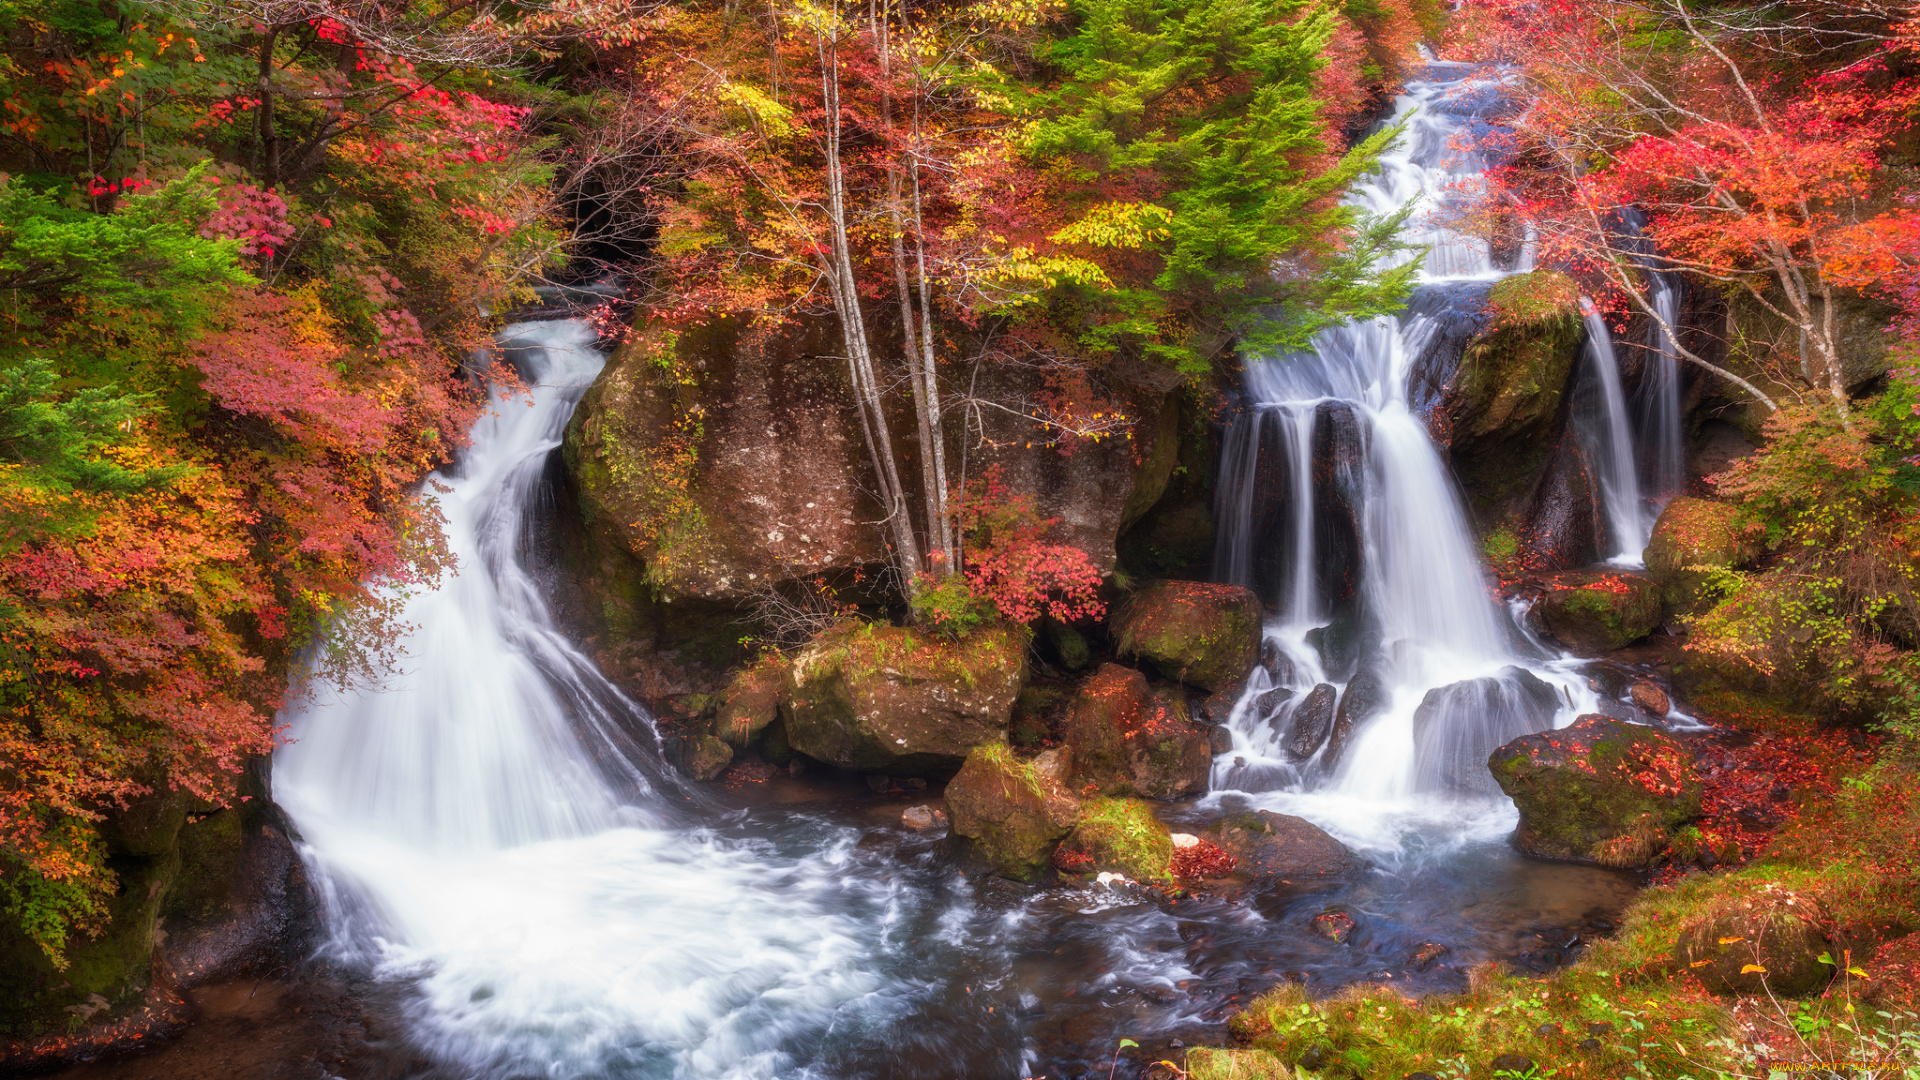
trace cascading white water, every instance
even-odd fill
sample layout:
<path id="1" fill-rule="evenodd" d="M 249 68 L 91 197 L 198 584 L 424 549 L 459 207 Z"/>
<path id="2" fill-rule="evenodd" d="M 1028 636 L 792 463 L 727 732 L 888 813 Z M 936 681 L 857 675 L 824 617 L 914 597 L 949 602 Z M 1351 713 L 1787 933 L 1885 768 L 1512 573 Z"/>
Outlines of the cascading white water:
<path id="1" fill-rule="evenodd" d="M 575 404 L 603 363 L 583 323 L 553 322 L 514 326 L 501 339 L 518 350 L 532 399 L 497 397 L 457 468 L 436 479 L 459 574 L 406 601 L 406 670 L 382 687 L 325 693 L 285 717 L 291 740 L 275 754 L 274 788 L 329 899 L 334 951 L 416 984 L 415 1036 L 432 1055 L 483 1076 L 770 1076 L 794 1070 L 793 1046 L 817 1045 L 826 1031 L 885 1021 L 922 984 L 881 974 L 907 935 L 899 880 L 845 872 L 856 833 L 827 827 L 796 853 L 770 841 L 725 841 L 675 820 L 672 780 L 658 767 L 646 721 L 553 626 L 539 587 L 515 554 L 543 468 Z M 635 722 L 640 741 L 628 741 L 622 721 Z"/>
<path id="2" fill-rule="evenodd" d="M 1660 318 L 1649 325 L 1647 336 L 1648 361 L 1639 394 L 1638 428 L 1644 453 L 1641 471 L 1643 489 L 1662 507 L 1685 487 L 1685 438 L 1682 426 L 1679 357 L 1676 343 L 1662 326 L 1679 327 L 1681 293 L 1679 284 L 1661 272 L 1650 274 L 1650 302 Z"/>
<path id="3" fill-rule="evenodd" d="M 1589 438 L 1606 514 L 1608 562 L 1625 566 L 1641 566 L 1655 516 L 1643 496 L 1627 399 L 1609 327 L 1591 302 L 1582 297 L 1581 306 L 1587 334 L 1583 353 L 1600 395 L 1600 415 L 1589 419 Z"/>
<path id="4" fill-rule="evenodd" d="M 1272 358 L 1247 364 L 1248 410 L 1227 434 L 1219 489 L 1217 574 L 1277 598 L 1282 614 L 1267 627 L 1267 661 L 1254 672 L 1229 721 L 1235 747 L 1215 760 L 1213 799 L 1234 798 L 1308 817 L 1354 845 L 1388 857 L 1416 841 L 1494 836 L 1511 826 L 1511 808 L 1485 777 L 1486 754 L 1517 735 L 1566 722 L 1595 697 L 1565 664 L 1529 647 L 1494 600 L 1474 549 L 1465 509 L 1425 423 L 1409 403 L 1409 376 L 1439 335 L 1439 315 L 1417 313 L 1336 327 L 1319 335 L 1312 354 Z M 1458 136 L 1484 112 L 1498 107 L 1502 76 L 1484 69 L 1436 64 L 1397 101 L 1390 122 L 1411 118 L 1408 136 L 1349 197 L 1375 215 L 1414 205 L 1406 239 L 1424 250 L 1420 290 L 1477 289 L 1509 272 L 1496 265 L 1486 243 L 1448 228 L 1445 209 L 1451 194 L 1471 185 L 1485 164 Z M 1339 706 L 1330 736 L 1320 735 L 1337 689 Z M 1514 267 L 1532 265 L 1524 250 Z"/>

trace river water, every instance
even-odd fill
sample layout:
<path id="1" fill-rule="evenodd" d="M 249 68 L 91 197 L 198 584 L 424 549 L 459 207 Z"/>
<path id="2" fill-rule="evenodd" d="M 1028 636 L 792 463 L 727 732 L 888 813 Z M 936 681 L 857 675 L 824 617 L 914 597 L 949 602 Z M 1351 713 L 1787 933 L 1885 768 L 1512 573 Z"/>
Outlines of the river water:
<path id="1" fill-rule="evenodd" d="M 1331 331 L 1317 355 L 1249 367 L 1267 449 L 1298 477 L 1295 512 L 1277 530 L 1242 529 L 1241 574 L 1269 563 L 1282 616 L 1267 631 L 1288 671 L 1256 675 L 1206 799 L 1165 812 L 1173 822 L 1244 805 L 1305 815 L 1372 858 L 1374 872 L 1315 892 L 1277 883 L 1182 899 L 1088 885 L 1035 890 L 966 875 L 945 846 L 898 828 L 899 804 L 827 785 L 774 780 L 749 797 L 686 785 L 663 765 L 649 719 L 565 639 L 523 557 L 544 472 L 573 407 L 604 363 L 582 323 L 550 322 L 513 326 L 499 339 L 532 395 L 497 399 L 458 465 L 435 480 L 460 574 L 406 600 L 406 662 L 380 685 L 324 694 L 285 717 L 290 741 L 276 754 L 273 782 L 328 906 L 324 961 L 395 986 L 409 1045 L 445 1075 L 496 1078 L 1077 1076 L 1104 1073 L 1121 1037 L 1144 1043 L 1146 1054 L 1224 1036 L 1224 1018 L 1254 995 L 1288 978 L 1322 991 L 1368 979 L 1419 992 L 1460 988 L 1470 965 L 1495 958 L 1543 970 L 1566 960 L 1581 937 L 1604 931 L 1635 882 L 1602 870 L 1524 862 L 1504 844 L 1514 813 L 1474 768 L 1496 744 L 1532 728 L 1519 697 L 1550 687 L 1547 723 L 1564 723 L 1595 700 L 1573 663 L 1530 641 L 1492 597 L 1478 569 L 1453 483 L 1408 399 L 1408 376 L 1434 329 L 1411 315 Z M 1391 698 L 1336 763 L 1290 761 L 1276 743 L 1287 714 L 1254 708 L 1259 690 L 1350 684 L 1308 634 L 1343 619 Z M 1473 165 L 1444 161 L 1452 135 L 1473 125 L 1494 79 L 1442 64 L 1397 106 L 1420 111 L 1413 137 L 1356 196 L 1385 209 L 1437 194 Z M 1345 485 L 1359 548 L 1330 573 L 1315 531 L 1311 438 L 1331 406 L 1358 436 Z M 1434 287 L 1498 277 L 1485 249 L 1416 215 Z M 1332 903 L 1357 914 L 1361 929 L 1344 945 L 1311 934 L 1307 922 Z M 1413 955 L 1428 942 L 1446 946 L 1444 962 L 1422 968 Z"/>

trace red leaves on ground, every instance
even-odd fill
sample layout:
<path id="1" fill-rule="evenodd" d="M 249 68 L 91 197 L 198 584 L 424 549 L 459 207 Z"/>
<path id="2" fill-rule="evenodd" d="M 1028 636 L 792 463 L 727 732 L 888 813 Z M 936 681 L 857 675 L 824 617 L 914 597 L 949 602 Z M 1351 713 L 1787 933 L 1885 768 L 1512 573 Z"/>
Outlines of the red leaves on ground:
<path id="1" fill-rule="evenodd" d="M 1187 880 L 1221 878 L 1232 873 L 1237 863 L 1236 857 L 1212 843 L 1202 839 L 1197 844 L 1184 848 L 1176 847 L 1172 859 L 1172 872 L 1176 878 Z"/>

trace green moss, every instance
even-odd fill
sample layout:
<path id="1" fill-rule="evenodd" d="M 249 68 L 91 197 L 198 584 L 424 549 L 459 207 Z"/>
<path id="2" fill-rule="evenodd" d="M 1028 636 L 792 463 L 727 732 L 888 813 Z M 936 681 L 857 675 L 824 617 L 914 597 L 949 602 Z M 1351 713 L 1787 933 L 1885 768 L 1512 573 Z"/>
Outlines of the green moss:
<path id="1" fill-rule="evenodd" d="M 1062 845 L 1064 849 L 1081 853 L 1092 858 L 1088 869 L 1117 871 L 1140 881 L 1170 880 L 1173 848 L 1168 831 L 1159 823 L 1145 803 L 1135 799 L 1101 798 L 1084 803 L 1080 821 Z"/>

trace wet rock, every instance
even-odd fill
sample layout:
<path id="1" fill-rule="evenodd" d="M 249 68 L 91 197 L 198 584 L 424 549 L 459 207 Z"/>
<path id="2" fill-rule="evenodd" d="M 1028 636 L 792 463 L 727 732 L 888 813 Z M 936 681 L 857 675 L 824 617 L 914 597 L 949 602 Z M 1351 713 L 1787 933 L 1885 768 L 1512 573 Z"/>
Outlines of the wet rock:
<path id="1" fill-rule="evenodd" d="M 864 779 L 870 790 L 876 793 L 884 793 L 893 787 L 893 781 L 883 774 L 868 774 Z"/>
<path id="2" fill-rule="evenodd" d="M 789 668 L 784 659 L 776 653 L 769 653 L 752 665 L 737 673 L 723 692 L 719 706 L 713 721 L 713 734 L 735 748 L 744 748 L 753 744 L 777 717 L 779 705 L 785 691 Z"/>
<path id="3" fill-rule="evenodd" d="M 1337 765 L 1355 732 L 1387 709 L 1391 699 L 1391 690 L 1377 665 L 1371 663 L 1361 668 L 1342 692 L 1322 763 L 1330 769 Z"/>
<path id="4" fill-rule="evenodd" d="M 1240 586 L 1186 581 L 1158 581 L 1141 588 L 1123 604 L 1112 620 L 1111 629 L 1121 655 L 1146 658 L 1168 677 L 1215 692 L 1237 687 L 1258 662 L 1262 610 L 1255 594 Z"/>
<path id="5" fill-rule="evenodd" d="M 1364 870 L 1368 864 L 1319 827 L 1301 818 L 1265 811 L 1229 814 L 1213 829 L 1217 846 L 1234 856 L 1241 871 L 1254 878 L 1283 878 L 1294 881 L 1350 875 Z"/>
<path id="6" fill-rule="evenodd" d="M 685 766 L 687 773 L 697 781 L 710 781 L 718 777 L 732 761 L 733 749 L 724 741 L 713 735 L 703 735 L 691 739 L 686 751 Z"/>
<path id="7" fill-rule="evenodd" d="M 1329 678 L 1337 682 L 1350 679 L 1357 669 L 1362 656 L 1370 647 L 1378 645 L 1378 632 L 1368 633 L 1358 615 L 1349 613 L 1337 617 L 1326 626 L 1313 629 L 1304 634 L 1305 641 L 1319 653 L 1323 667 Z"/>
<path id="8" fill-rule="evenodd" d="M 954 835 L 965 840 L 970 849 L 1003 876 L 1028 881 L 1042 873 L 1057 842 L 1071 831 L 1080 814 L 1080 804 L 1060 783 L 1037 772 L 1030 763 L 1018 760 L 1004 744 L 988 743 L 975 748 L 946 789 L 945 797 Z"/>
<path id="9" fill-rule="evenodd" d="M 1745 883 L 1715 896 L 1682 926 L 1674 953 L 1674 967 L 1695 976 L 1711 991 L 1723 994 L 1757 995 L 1769 993 L 1780 998 L 1816 995 L 1829 984 L 1837 968 L 1818 959 L 1823 955 L 1833 957 L 1835 948 L 1826 931 L 1832 920 L 1812 896 L 1779 885 Z"/>
<path id="10" fill-rule="evenodd" d="M 906 809 L 902 814 L 902 826 L 916 832 L 930 832 L 948 827 L 948 816 L 942 811 L 927 805 L 918 805 Z"/>
<path id="11" fill-rule="evenodd" d="M 1289 686 L 1293 682 L 1295 669 L 1292 659 L 1286 654 L 1278 641 L 1268 638 L 1263 638 L 1260 647 L 1260 666 L 1267 674 L 1271 686 Z"/>
<path id="12" fill-rule="evenodd" d="M 1687 613 L 1697 612 L 1704 602 L 1700 592 L 1714 569 L 1735 569 L 1750 566 L 1762 554 L 1762 537 L 1758 526 L 1739 506 L 1679 495 L 1661 513 L 1644 554 L 1648 575 L 1659 587 L 1666 610 Z"/>
<path id="13" fill-rule="evenodd" d="M 1293 698 L 1295 691 L 1286 687 L 1275 687 L 1256 694 L 1249 702 L 1249 719 L 1274 719 L 1285 704 Z"/>
<path id="14" fill-rule="evenodd" d="M 1349 940 L 1359 923 L 1352 914 L 1343 910 L 1334 909 L 1322 912 L 1314 916 L 1311 921 L 1312 928 L 1315 933 L 1332 941 L 1343 944 Z"/>
<path id="15" fill-rule="evenodd" d="M 1658 685 L 1648 680 L 1641 680 L 1632 686 L 1630 692 L 1631 701 L 1649 716 L 1663 719 L 1671 709 L 1671 700 L 1666 691 Z"/>
<path id="16" fill-rule="evenodd" d="M 1547 570 L 1586 566 L 1600 558 L 1600 523 L 1604 518 L 1595 481 L 1584 457 L 1578 451 L 1573 438 L 1564 434 L 1553 446 L 1545 470 L 1535 488 L 1525 512 L 1519 538 L 1519 557 L 1524 565 Z"/>
<path id="17" fill-rule="evenodd" d="M 1351 612 L 1358 591 L 1363 562 L 1362 515 L 1367 496 L 1369 427 L 1349 402 L 1328 400 L 1315 407 L 1312 444 L 1315 571 L 1319 596 L 1336 611 Z M 1346 675 L 1329 667 L 1328 675 L 1338 681 Z"/>
<path id="18" fill-rule="evenodd" d="M 1648 578 L 1622 572 L 1600 571 L 1575 571 L 1559 574 L 1548 580 L 1534 610 L 1551 636 L 1576 653 L 1595 654 L 1621 648 L 1647 636 L 1660 626 L 1662 609 L 1659 588 Z"/>
<path id="19" fill-rule="evenodd" d="M 1525 736 L 1500 747 L 1488 758 L 1488 768 L 1502 790 L 1514 799 L 1522 817 L 1514 838 L 1517 848 L 1527 855 L 1621 868 L 1649 867 L 1667 848 L 1676 829 L 1700 815 L 1703 784 L 1695 773 L 1692 756 L 1672 739 L 1651 728 L 1590 714 L 1564 729 Z"/>
<path id="20" fill-rule="evenodd" d="M 1290 761 L 1305 762 L 1323 745 L 1334 722 L 1337 692 L 1333 686 L 1324 683 L 1316 686 L 1292 711 L 1284 744 Z"/>
<path id="21" fill-rule="evenodd" d="M 1101 798 L 1086 801 L 1073 831 L 1063 840 L 1053 856 L 1054 866 L 1077 873 L 1118 872 L 1137 882 L 1162 881 L 1170 878 L 1174 844 L 1167 830 L 1154 817 L 1148 806 L 1138 800 Z"/>
<path id="22" fill-rule="evenodd" d="M 1199 699 L 1198 705 L 1194 712 L 1194 718 L 1199 722 L 1221 725 L 1227 724 L 1240 695 L 1237 691 L 1222 691 L 1209 694 Z"/>
<path id="23" fill-rule="evenodd" d="M 1488 754 L 1515 737 L 1550 728 L 1562 701 L 1555 689 L 1524 669 L 1510 666 L 1495 676 L 1467 680 L 1430 690 L 1416 709 L 1413 720 L 1416 760 L 1416 781 L 1423 791 L 1493 792 L 1494 786 L 1485 769 Z"/>
<path id="24" fill-rule="evenodd" d="M 1088 680 L 1073 704 L 1062 737 L 1069 754 L 1072 783 L 1104 794 L 1169 799 L 1206 790 L 1212 759 L 1212 736 L 1188 720 L 1183 697 L 1156 695 L 1139 671 L 1107 663 Z"/>
<path id="25" fill-rule="evenodd" d="M 786 731 L 792 749 L 822 762 L 858 772 L 879 772 L 898 777 L 944 773 L 957 767 L 975 745 L 1004 738 L 1015 702 L 1026 677 L 1026 643 L 1016 630 L 1002 626 L 985 627 L 957 643 L 906 628 L 849 622 L 824 633 L 795 657 L 788 677 Z"/>
<path id="26" fill-rule="evenodd" d="M 1423 972 L 1431 969 L 1451 951 L 1445 944 L 1427 942 L 1417 947 L 1409 961 L 1409 965 L 1413 970 Z"/>
<path id="27" fill-rule="evenodd" d="M 1214 756 L 1230 752 L 1234 747 L 1232 730 L 1223 724 L 1216 724 L 1208 729 L 1209 739 L 1209 749 Z"/>

